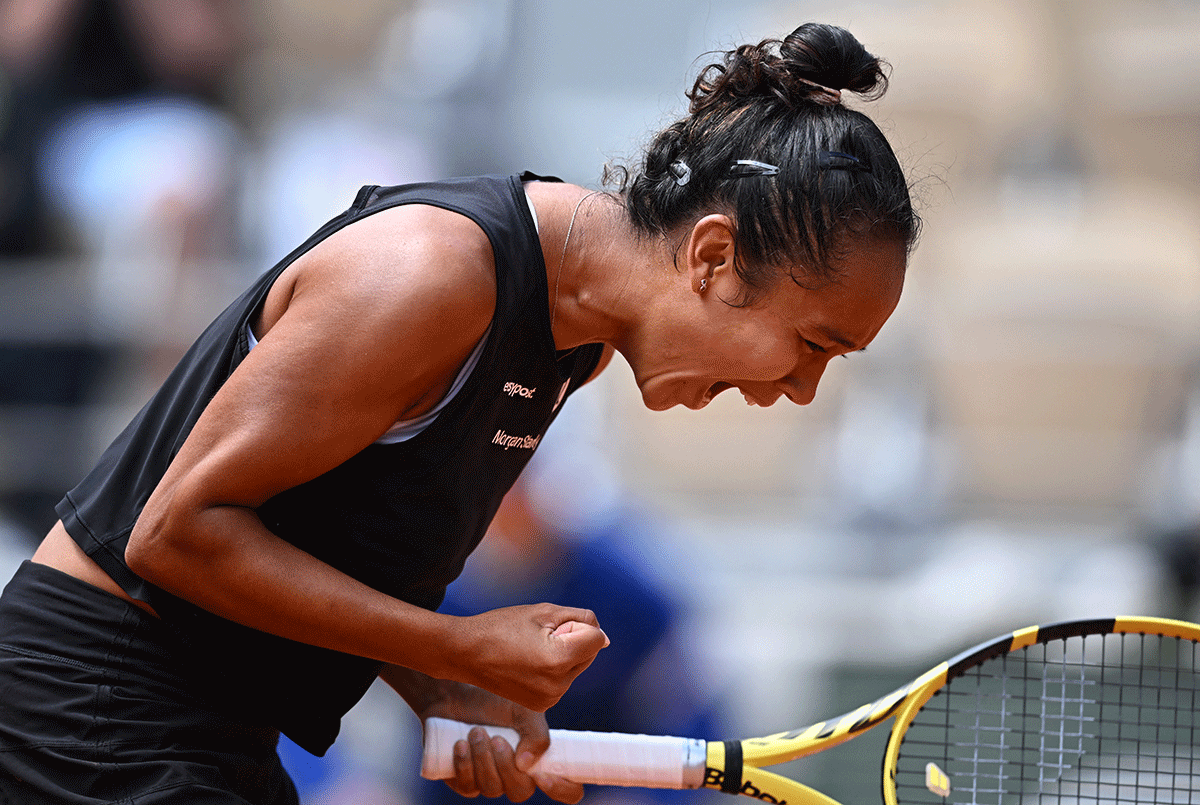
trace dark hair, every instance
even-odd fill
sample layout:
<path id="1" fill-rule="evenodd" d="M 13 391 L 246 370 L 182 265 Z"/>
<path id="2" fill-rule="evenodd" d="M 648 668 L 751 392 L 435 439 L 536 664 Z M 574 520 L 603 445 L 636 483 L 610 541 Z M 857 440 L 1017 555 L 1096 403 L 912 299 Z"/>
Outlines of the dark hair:
<path id="1" fill-rule="evenodd" d="M 851 235 L 897 238 L 911 251 L 921 226 L 901 167 L 882 132 L 867 116 L 840 103 L 841 89 L 874 101 L 887 90 L 886 63 L 867 52 L 854 36 L 840 27 L 812 23 L 801 26 L 785 38 L 738 47 L 702 69 L 688 94 L 690 114 L 660 132 L 646 150 L 639 170 L 617 169 L 620 188 L 632 223 L 640 233 L 663 235 L 709 212 L 726 211 L 736 222 L 736 270 L 743 283 L 744 295 L 733 304 L 749 304 L 784 272 L 802 286 L 813 287 L 838 279 L 832 261 Z M 739 165 L 741 159 L 765 164 Z"/>

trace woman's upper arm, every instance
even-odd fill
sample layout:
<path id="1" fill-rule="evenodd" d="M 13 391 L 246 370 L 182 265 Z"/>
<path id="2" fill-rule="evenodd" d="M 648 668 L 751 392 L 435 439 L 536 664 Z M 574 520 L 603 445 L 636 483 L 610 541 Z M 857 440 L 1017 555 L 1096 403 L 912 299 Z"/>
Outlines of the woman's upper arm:
<path id="1" fill-rule="evenodd" d="M 436 403 L 491 320 L 495 296 L 493 259 L 485 235 L 469 220 L 442 210 L 403 207 L 371 216 L 331 236 L 292 267 L 286 302 L 259 341 L 207 406 L 145 509 L 151 518 L 217 505 L 257 506 L 275 494 L 327 472 L 371 443 L 396 421 L 426 411 Z"/>

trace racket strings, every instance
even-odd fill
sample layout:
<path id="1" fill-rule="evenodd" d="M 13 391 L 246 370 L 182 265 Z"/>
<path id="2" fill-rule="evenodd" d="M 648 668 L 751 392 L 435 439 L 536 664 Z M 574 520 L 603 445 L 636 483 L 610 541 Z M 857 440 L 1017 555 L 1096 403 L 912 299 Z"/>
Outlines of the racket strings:
<path id="1" fill-rule="evenodd" d="M 985 661 L 942 688 L 913 719 L 905 734 L 896 767 L 896 792 L 899 803 L 966 803 L 982 805 L 1035 802 L 1080 803 L 1200 803 L 1200 761 L 1196 749 L 1198 675 L 1196 642 L 1153 636 L 1115 634 L 1069 638 L 1041 643 Z M 950 777 L 949 795 L 930 789 L 928 764 Z"/>

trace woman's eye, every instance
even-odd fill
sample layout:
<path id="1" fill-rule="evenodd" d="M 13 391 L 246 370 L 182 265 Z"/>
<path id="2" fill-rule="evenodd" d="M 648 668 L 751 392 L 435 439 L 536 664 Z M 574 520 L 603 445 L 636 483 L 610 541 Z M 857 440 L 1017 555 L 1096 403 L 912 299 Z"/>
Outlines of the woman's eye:
<path id="1" fill-rule="evenodd" d="M 807 339 L 804 339 L 806 345 L 814 352 L 820 353 L 824 353 L 828 351 L 827 349 L 818 344 Z"/>

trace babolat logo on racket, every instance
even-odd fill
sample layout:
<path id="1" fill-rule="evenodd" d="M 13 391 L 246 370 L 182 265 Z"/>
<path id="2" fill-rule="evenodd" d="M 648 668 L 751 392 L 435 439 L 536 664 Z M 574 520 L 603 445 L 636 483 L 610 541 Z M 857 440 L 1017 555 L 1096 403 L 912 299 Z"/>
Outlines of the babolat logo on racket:
<path id="1" fill-rule="evenodd" d="M 705 771 L 704 787 L 719 789 L 728 793 L 733 793 L 748 796 L 773 805 L 787 805 L 787 800 L 777 798 L 759 789 L 748 781 L 744 781 L 740 787 L 731 791 L 726 787 L 725 774 L 722 770 L 708 767 Z"/>

